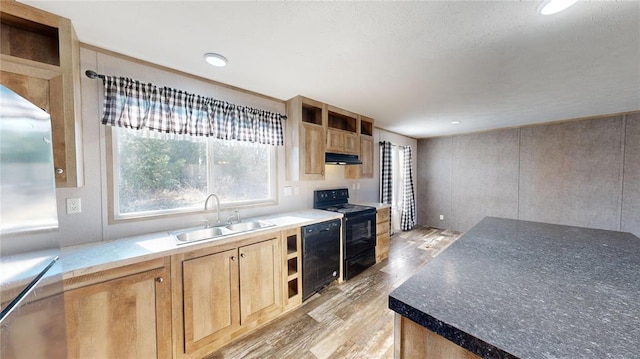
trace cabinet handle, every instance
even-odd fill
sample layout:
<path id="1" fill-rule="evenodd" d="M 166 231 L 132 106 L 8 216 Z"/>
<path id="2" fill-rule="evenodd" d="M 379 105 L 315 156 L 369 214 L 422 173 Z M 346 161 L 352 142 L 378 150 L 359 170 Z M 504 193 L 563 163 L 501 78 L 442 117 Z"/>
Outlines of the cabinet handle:
<path id="1" fill-rule="evenodd" d="M 63 174 L 64 172 L 65 171 L 61 168 L 56 168 L 55 171 L 56 174 Z"/>
<path id="2" fill-rule="evenodd" d="M 160 283 L 164 282 L 164 281 L 163 277 L 158 277 L 157 279 L 156 277 L 156 282 Z"/>
<path id="3" fill-rule="evenodd" d="M 243 253 L 241 253 L 240 256 L 241 258 L 245 258 L 247 256 Z"/>
<path id="4" fill-rule="evenodd" d="M 236 257 L 235 256 L 231 256 L 230 258 L 232 261 L 236 261 Z"/>

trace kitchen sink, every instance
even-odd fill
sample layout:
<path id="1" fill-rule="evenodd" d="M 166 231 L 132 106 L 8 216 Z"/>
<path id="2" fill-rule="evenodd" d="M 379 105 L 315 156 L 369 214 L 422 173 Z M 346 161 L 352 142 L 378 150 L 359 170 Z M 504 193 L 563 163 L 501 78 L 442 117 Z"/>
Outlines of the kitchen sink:
<path id="1" fill-rule="evenodd" d="M 195 228 L 170 232 L 171 235 L 175 237 L 178 242 L 178 244 L 204 240 L 219 238 L 234 234 L 275 226 L 275 224 L 263 221 L 253 221 L 249 222 L 242 222 L 238 223 L 205 228 Z"/>
<path id="2" fill-rule="evenodd" d="M 262 221 L 254 221 L 250 222 L 243 222 L 231 224 L 224 227 L 230 230 L 237 232 L 244 232 L 259 229 L 270 227 L 275 225 L 271 223 Z"/>
<path id="3" fill-rule="evenodd" d="M 202 228 L 180 231 L 170 233 L 176 238 L 178 242 L 183 243 L 196 241 L 215 238 L 225 236 L 234 233 L 226 228 L 222 227 L 212 227 L 208 228 Z"/>

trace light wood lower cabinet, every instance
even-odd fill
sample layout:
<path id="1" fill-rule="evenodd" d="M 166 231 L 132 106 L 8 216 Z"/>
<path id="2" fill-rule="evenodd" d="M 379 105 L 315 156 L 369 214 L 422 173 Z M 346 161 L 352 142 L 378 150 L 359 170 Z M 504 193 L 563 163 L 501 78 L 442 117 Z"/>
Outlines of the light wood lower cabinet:
<path id="1" fill-rule="evenodd" d="M 200 358 L 210 353 L 250 330 L 270 320 L 282 312 L 282 275 L 280 235 L 277 233 L 258 236 L 232 244 L 212 247 L 172 256 L 174 352 L 176 358 Z"/>
<path id="2" fill-rule="evenodd" d="M 293 228 L 282 232 L 283 277 L 283 310 L 287 311 L 295 308 L 302 304 L 302 255 L 301 228 Z"/>
<path id="3" fill-rule="evenodd" d="M 171 308 L 170 304 L 171 290 L 169 279 L 169 258 L 150 261 L 66 280 L 64 284 L 66 290 L 64 294 L 67 337 L 68 358 L 171 358 Z"/>
<path id="4" fill-rule="evenodd" d="M 38 358 L 67 358 L 64 307 L 64 300 L 61 281 L 42 288 L 38 287 L 25 298 L 23 303 L 5 319 L 0 327 L 0 358 L 5 359 Z M 9 295 L 4 287 L 0 298 L 7 301 L 13 297 L 13 293 Z M 8 303 L 2 303 L 4 309 Z"/>
<path id="5" fill-rule="evenodd" d="M 186 353 L 191 353 L 203 347 L 219 336 L 229 334 L 238 329 L 240 324 L 238 303 L 239 299 L 238 280 L 237 249 L 233 249 L 194 258 L 187 257 L 182 263 L 183 277 L 184 344 Z"/>
<path id="6" fill-rule="evenodd" d="M 386 208 L 378 209 L 376 216 L 376 262 L 378 262 L 388 258 L 389 254 L 390 240 L 390 208 L 388 207 Z"/>
<path id="7" fill-rule="evenodd" d="M 264 322 L 278 314 L 282 311 L 280 266 L 279 237 L 275 237 L 268 240 L 238 248 L 240 258 L 239 262 L 240 290 L 240 317 L 241 325 Z"/>

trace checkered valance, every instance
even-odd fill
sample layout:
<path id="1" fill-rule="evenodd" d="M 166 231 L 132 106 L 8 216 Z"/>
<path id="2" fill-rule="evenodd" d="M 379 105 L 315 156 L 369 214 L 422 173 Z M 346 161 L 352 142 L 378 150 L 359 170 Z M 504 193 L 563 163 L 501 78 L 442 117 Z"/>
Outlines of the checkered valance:
<path id="1" fill-rule="evenodd" d="M 159 87 L 150 83 L 144 83 L 124 77 L 105 76 L 103 81 L 105 93 L 102 124 L 140 130 L 148 130 L 178 135 L 214 137 L 218 139 L 244 141 L 279 146 L 284 144 L 283 130 L 281 120 L 287 119 L 285 115 L 253 108 L 231 104 L 226 102 L 166 87 Z"/>

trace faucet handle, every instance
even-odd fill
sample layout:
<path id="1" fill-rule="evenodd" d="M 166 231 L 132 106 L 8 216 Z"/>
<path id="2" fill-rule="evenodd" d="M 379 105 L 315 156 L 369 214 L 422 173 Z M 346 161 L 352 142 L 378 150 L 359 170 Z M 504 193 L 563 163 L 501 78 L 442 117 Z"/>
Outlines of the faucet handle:
<path id="1" fill-rule="evenodd" d="M 239 210 L 234 210 L 235 214 L 236 215 L 229 216 L 228 220 L 227 218 L 227 223 L 230 224 L 232 224 L 234 219 L 239 223 L 241 221 L 240 218 L 239 214 Z"/>

